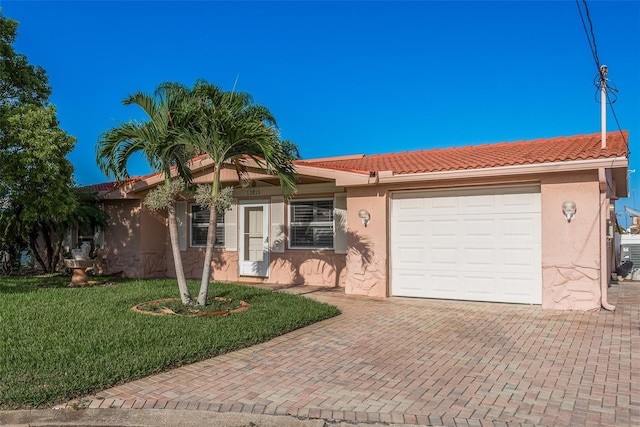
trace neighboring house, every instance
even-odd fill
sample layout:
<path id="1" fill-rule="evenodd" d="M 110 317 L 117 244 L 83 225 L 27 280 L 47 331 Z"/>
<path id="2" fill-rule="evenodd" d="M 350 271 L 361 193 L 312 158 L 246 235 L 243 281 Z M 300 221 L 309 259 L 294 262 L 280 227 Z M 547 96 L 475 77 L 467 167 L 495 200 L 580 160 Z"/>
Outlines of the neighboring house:
<path id="1" fill-rule="evenodd" d="M 289 200 L 282 199 L 278 179 L 249 166 L 251 186 L 240 188 L 234 169 L 223 170 L 222 185 L 234 187 L 235 203 L 232 209 L 218 216 L 213 274 L 216 280 L 252 283 L 302 284 L 345 287 L 345 293 L 379 297 L 400 296 L 536 304 L 544 308 L 586 310 L 610 307 L 606 297 L 608 282 L 614 268 L 610 221 L 616 199 L 627 196 L 628 134 L 609 133 L 605 149 L 598 134 L 368 156 L 363 155 L 296 161 L 299 178 L 297 194 Z M 161 173 L 135 179 L 119 189 L 103 183 L 101 198 L 110 217 L 100 262 L 105 273 L 122 273 L 131 277 L 175 277 L 165 214 L 147 210 L 141 202 L 147 192 L 163 182 Z M 180 248 L 187 277 L 199 278 L 202 268 L 208 214 L 190 200 L 178 203 Z M 212 182 L 210 161 L 204 156 L 191 162 L 195 183 Z M 562 207 L 577 209 L 569 222 Z"/>

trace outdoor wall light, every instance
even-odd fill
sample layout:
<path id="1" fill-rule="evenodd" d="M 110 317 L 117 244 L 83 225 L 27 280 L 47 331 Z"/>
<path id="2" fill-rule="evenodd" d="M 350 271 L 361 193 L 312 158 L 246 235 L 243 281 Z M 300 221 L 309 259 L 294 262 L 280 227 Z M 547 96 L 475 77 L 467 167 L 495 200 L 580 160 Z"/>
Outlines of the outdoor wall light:
<path id="1" fill-rule="evenodd" d="M 360 211 L 359 209 L 358 215 L 361 220 L 362 223 L 366 228 L 370 220 L 370 213 L 365 209 L 361 209 Z"/>
<path id="2" fill-rule="evenodd" d="M 563 214 L 569 223 L 570 223 L 573 218 L 575 217 L 577 210 L 576 203 L 573 201 L 569 200 L 562 203 L 562 210 Z"/>

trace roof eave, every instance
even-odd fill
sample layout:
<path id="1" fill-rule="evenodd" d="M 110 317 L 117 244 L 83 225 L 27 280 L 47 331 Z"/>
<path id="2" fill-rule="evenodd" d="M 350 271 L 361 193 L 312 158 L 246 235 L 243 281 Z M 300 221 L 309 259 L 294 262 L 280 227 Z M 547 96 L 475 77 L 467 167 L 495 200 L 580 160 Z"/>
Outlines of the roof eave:
<path id="1" fill-rule="evenodd" d="M 383 184 L 441 180 L 503 176 L 507 174 L 512 175 L 539 174 L 591 170 L 596 170 L 599 168 L 624 168 L 628 167 L 628 157 L 617 157 L 611 158 L 555 162 L 486 168 L 458 170 L 435 172 L 427 172 L 404 174 L 395 174 L 391 171 L 379 171 L 379 183 Z"/>
<path id="2" fill-rule="evenodd" d="M 363 172 L 361 173 L 334 169 L 330 168 L 296 164 L 295 167 L 299 175 L 303 175 L 334 180 L 336 186 L 344 187 L 349 186 L 368 185 L 377 183 L 377 177 L 373 177 L 368 173 Z"/>

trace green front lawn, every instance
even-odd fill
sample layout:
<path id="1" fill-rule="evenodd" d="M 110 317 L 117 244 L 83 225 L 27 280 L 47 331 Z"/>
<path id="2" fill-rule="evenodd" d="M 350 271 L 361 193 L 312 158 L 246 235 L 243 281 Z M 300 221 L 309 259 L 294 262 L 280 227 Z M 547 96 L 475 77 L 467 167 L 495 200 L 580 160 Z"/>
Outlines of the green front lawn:
<path id="1" fill-rule="evenodd" d="M 212 283 L 210 289 L 211 295 L 247 301 L 251 306 L 249 310 L 224 317 L 199 317 L 153 316 L 133 312 L 130 307 L 141 302 L 178 296 L 177 284 L 171 280 L 117 280 L 115 285 L 67 289 L 68 277 L 40 278 L 0 278 L 0 409 L 43 407 L 66 401 L 124 382 L 269 340 L 290 331 L 339 314 L 339 310 L 332 306 L 289 294 L 268 291 L 249 286 Z M 192 281 L 190 288 L 195 295 L 199 284 Z"/>

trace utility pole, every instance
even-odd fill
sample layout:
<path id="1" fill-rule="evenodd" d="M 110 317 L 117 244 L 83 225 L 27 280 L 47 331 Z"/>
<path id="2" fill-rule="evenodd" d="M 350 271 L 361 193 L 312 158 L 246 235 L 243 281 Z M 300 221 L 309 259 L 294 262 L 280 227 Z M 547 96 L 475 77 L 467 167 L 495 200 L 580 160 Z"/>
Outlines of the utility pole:
<path id="1" fill-rule="evenodd" d="M 604 149 L 607 147 L 606 134 L 606 115 L 607 97 L 606 80 L 608 69 L 607 65 L 602 65 L 600 68 L 601 97 L 601 148 Z"/>

